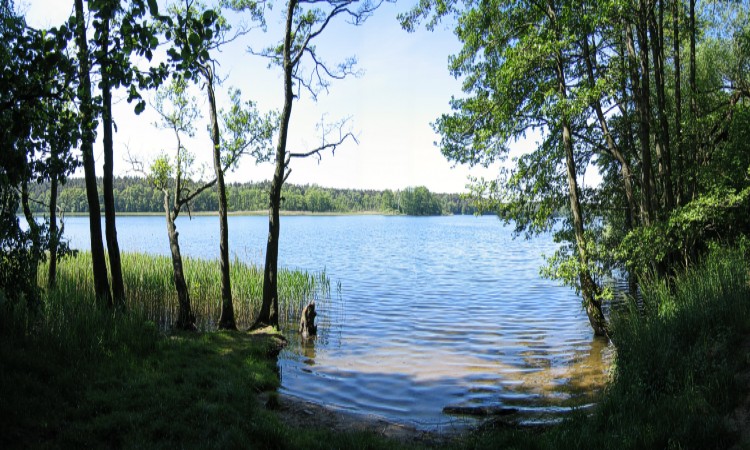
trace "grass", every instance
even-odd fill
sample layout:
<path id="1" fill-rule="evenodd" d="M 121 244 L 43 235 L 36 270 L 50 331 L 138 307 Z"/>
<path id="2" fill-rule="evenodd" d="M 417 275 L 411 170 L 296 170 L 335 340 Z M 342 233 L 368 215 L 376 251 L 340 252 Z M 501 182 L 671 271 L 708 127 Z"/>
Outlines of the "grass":
<path id="1" fill-rule="evenodd" d="M 174 322 L 177 316 L 178 304 L 172 277 L 171 257 L 131 253 L 123 253 L 121 257 L 128 309 L 143 313 L 148 319 L 164 327 Z M 201 329 L 212 329 L 221 313 L 220 272 L 218 260 L 212 261 L 185 257 L 183 263 L 193 309 Z M 330 282 L 325 272 L 317 273 L 290 270 L 282 268 L 279 272 L 279 303 L 281 323 L 293 323 L 298 319 L 304 306 L 311 300 L 325 300 L 330 294 Z M 235 259 L 230 267 L 235 316 L 238 326 L 250 327 L 259 309 L 262 299 L 263 269 Z M 58 287 L 47 295 L 65 297 L 80 296 L 90 302 L 94 301 L 90 252 L 80 252 L 77 256 L 64 259 L 58 266 Z M 43 267 L 39 270 L 41 286 L 46 286 L 47 268 Z"/>

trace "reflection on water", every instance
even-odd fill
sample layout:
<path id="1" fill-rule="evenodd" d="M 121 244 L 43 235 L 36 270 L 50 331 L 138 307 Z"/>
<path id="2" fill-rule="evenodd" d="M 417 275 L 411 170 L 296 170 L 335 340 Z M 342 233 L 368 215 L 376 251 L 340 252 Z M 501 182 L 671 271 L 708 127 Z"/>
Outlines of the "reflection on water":
<path id="1" fill-rule="evenodd" d="M 444 406 L 494 406 L 518 408 L 529 420 L 545 420 L 546 415 L 589 404 L 606 381 L 613 350 L 604 342 L 594 339 L 579 299 L 572 290 L 538 277 L 543 254 L 552 255 L 557 246 L 548 235 L 527 241 L 512 239 L 511 230 L 493 217 L 440 217 L 436 218 L 353 216 L 347 217 L 285 217 L 281 218 L 280 265 L 315 271 L 326 270 L 333 284 L 341 283 L 341 293 L 326 301 L 318 301 L 318 337 L 301 342 L 294 323 L 288 326 L 289 347 L 281 354 L 282 391 L 304 399 L 359 413 L 372 414 L 424 428 L 442 427 L 465 419 L 443 415 Z M 119 217 L 118 230 L 122 250 L 169 253 L 160 217 Z M 267 234 L 266 217 L 229 217 L 230 247 L 234 255 L 247 262 L 262 264 Z M 213 259 L 218 256 L 217 217 L 178 218 L 184 255 Z M 65 226 L 73 248 L 88 248 L 86 218 L 69 218 Z"/>
<path id="2" fill-rule="evenodd" d="M 314 336 L 309 337 L 306 339 L 299 335 L 297 342 L 299 346 L 299 352 L 303 358 L 303 363 L 311 366 L 315 365 L 315 361 L 316 355 L 315 347 L 316 337 Z"/>

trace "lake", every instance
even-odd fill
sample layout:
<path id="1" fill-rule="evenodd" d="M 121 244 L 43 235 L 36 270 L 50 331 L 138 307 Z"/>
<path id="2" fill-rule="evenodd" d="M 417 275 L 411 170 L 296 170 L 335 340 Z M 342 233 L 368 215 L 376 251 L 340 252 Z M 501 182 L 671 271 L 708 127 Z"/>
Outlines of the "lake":
<path id="1" fill-rule="evenodd" d="M 335 287 L 330 299 L 318 305 L 319 336 L 303 344 L 293 328 L 288 331 L 290 346 L 280 354 L 281 392 L 350 412 L 373 415 L 428 430 L 462 425 L 472 421 L 441 413 L 445 406 L 494 406 L 518 408 L 527 422 L 542 421 L 575 407 L 588 405 L 605 383 L 613 351 L 607 343 L 594 338 L 580 300 L 572 289 L 538 277 L 544 254 L 551 255 L 557 247 L 549 235 L 527 240 L 512 238 L 512 229 L 494 217 L 455 216 L 443 217 L 365 216 L 286 216 L 281 218 L 280 265 L 327 273 Z M 164 217 L 155 216 L 118 216 L 118 236 L 121 251 L 169 254 Z M 246 262 L 263 264 L 267 234 L 266 216 L 230 216 L 230 253 Z M 183 255 L 212 259 L 218 258 L 218 217 L 200 216 L 191 219 L 180 217 L 177 224 Z M 89 249 L 87 217 L 68 217 L 64 228 L 73 248 Z"/>

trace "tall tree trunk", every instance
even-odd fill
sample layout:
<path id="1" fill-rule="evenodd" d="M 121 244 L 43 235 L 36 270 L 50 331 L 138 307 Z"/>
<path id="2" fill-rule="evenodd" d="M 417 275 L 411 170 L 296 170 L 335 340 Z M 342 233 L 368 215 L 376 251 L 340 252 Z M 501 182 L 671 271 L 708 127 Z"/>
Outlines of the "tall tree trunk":
<path id="1" fill-rule="evenodd" d="M 566 170 L 569 192 L 569 198 L 573 223 L 573 228 L 580 266 L 579 273 L 579 281 L 586 312 L 595 335 L 600 336 L 607 336 L 607 323 L 601 308 L 601 303 L 599 299 L 599 289 L 592 277 L 588 267 L 587 244 L 584 229 L 584 223 L 580 197 L 574 153 L 570 120 L 567 111 L 563 111 L 560 120 L 560 124 L 562 128 L 562 142 L 566 160 Z M 557 93 L 561 101 L 566 101 L 568 97 L 563 55 L 558 52 L 555 56 L 555 66 L 557 81 Z M 556 22 L 556 14 L 552 5 L 549 1 L 547 7 L 547 14 L 552 22 Z"/>
<path id="2" fill-rule="evenodd" d="M 618 53 L 620 57 L 621 64 L 620 71 L 621 75 L 619 88 L 620 94 L 620 98 L 618 102 L 618 107 L 624 121 L 622 138 L 623 144 L 621 148 L 629 149 L 635 153 L 635 132 L 633 126 L 633 116 L 632 111 L 627 106 L 633 104 L 633 99 L 631 98 L 628 81 L 632 81 L 634 77 L 632 75 L 632 60 L 628 57 L 629 51 L 629 47 L 632 43 L 629 26 L 627 26 L 626 31 L 622 33 L 622 38 L 618 46 Z M 634 194 L 632 211 L 626 211 L 625 219 L 630 228 L 637 226 L 641 220 L 636 207 L 636 198 Z M 633 173 L 633 166 L 630 159 L 626 158 L 630 172 L 630 179 L 633 186 L 634 192 L 638 190 L 638 179 Z"/>
<path id="3" fill-rule="evenodd" d="M 689 0 L 689 37 L 690 43 L 689 66 L 690 113 L 689 129 L 690 139 L 690 154 L 686 162 L 690 165 L 689 174 L 690 172 L 689 184 L 688 201 L 693 199 L 695 195 L 697 187 L 698 144 L 697 127 L 698 108 L 697 104 L 696 57 L 696 45 L 695 0 Z"/>
<path id="4" fill-rule="evenodd" d="M 113 133 L 112 100 L 110 73 L 111 69 L 109 60 L 108 45 L 110 19 L 106 18 L 103 26 L 104 30 L 100 43 L 103 59 L 101 63 L 101 82 L 103 106 L 102 116 L 103 124 L 103 143 L 104 155 L 103 178 L 103 194 L 105 213 L 105 232 L 109 261 L 114 305 L 119 308 L 125 308 L 125 294 L 119 247 L 116 228 L 116 216 L 114 196 L 113 153 Z"/>
<path id="5" fill-rule="evenodd" d="M 79 90 L 82 136 L 81 142 L 89 215 L 90 245 L 91 249 L 95 291 L 97 299 L 108 306 L 112 307 L 112 298 L 110 293 L 104 249 L 102 240 L 101 215 L 98 193 L 93 149 L 95 120 L 93 112 L 88 48 L 82 0 L 75 0 L 76 30 L 76 37 L 78 49 L 79 77 Z"/>
<path id="6" fill-rule="evenodd" d="M 577 175 L 573 149 L 572 137 L 568 120 L 563 118 L 562 130 L 563 145 L 566 157 L 566 169 L 569 191 L 569 197 L 575 238 L 581 267 L 579 275 L 580 286 L 587 315 L 596 336 L 607 336 L 607 323 L 601 308 L 601 302 L 598 297 L 599 293 L 599 288 L 593 279 L 588 268 L 587 244 L 584 232 L 583 217 L 576 175 Z"/>
<path id="7" fill-rule="evenodd" d="M 648 225 L 652 223 L 654 218 L 652 165 L 650 145 L 650 87 L 647 24 L 645 15 L 647 10 L 644 0 L 640 0 L 637 15 L 638 52 L 636 53 L 631 27 L 626 25 L 626 40 L 631 62 L 631 74 L 634 96 L 634 102 L 639 123 L 638 130 L 641 152 L 641 182 L 642 186 L 641 215 L 644 224 Z"/>
<path id="8" fill-rule="evenodd" d="M 640 106 L 639 113 L 639 138 L 641 143 L 642 175 L 643 179 L 642 183 L 644 194 L 645 215 L 647 219 L 647 224 L 651 224 L 655 219 L 654 196 L 654 182 L 652 170 L 651 145 L 651 113 L 650 90 L 650 64 L 649 55 L 648 20 L 649 0 L 640 0 L 638 23 L 637 27 L 640 76 L 640 89 L 637 102 Z"/>
<path id="9" fill-rule="evenodd" d="M 629 163 L 620 150 L 611 133 L 599 99 L 598 98 L 591 102 L 598 121 L 606 142 L 609 153 L 620 164 L 621 174 L 623 181 L 623 186 L 626 197 L 627 204 L 626 223 L 626 231 L 630 231 L 633 226 L 633 219 L 636 213 L 635 200 L 632 183 L 632 172 Z M 588 81 L 590 86 L 594 87 L 596 83 L 594 69 L 594 55 L 591 53 L 587 35 L 583 37 L 582 44 L 583 56 L 586 66 Z"/>
<path id="10" fill-rule="evenodd" d="M 227 199 L 221 157 L 221 146 L 214 87 L 214 74 L 209 66 L 203 68 L 208 94 L 210 112 L 211 134 L 213 145 L 213 160 L 217 184 L 217 189 L 219 208 L 220 238 L 220 263 L 222 307 L 219 323 L 219 328 L 237 330 L 235 319 L 231 288 L 228 234 Z"/>
<path id="11" fill-rule="evenodd" d="M 21 185 L 21 200 L 23 213 L 28 225 L 32 240 L 32 252 L 35 260 L 30 266 L 30 284 L 36 287 L 38 278 L 38 262 L 43 250 L 40 246 L 40 240 L 41 230 L 34 218 L 29 204 L 28 181 L 24 179 Z M 31 310 L 35 309 L 38 304 L 38 297 L 35 295 L 27 299 L 27 307 Z"/>
<path id="12" fill-rule="evenodd" d="M 178 215 L 177 210 L 170 209 L 170 200 L 168 191 L 164 190 L 164 206 L 166 222 L 173 268 L 173 279 L 178 298 L 178 317 L 174 326 L 179 329 L 186 330 L 196 330 L 196 318 L 192 311 L 188 288 L 185 278 L 183 267 L 183 263 L 178 239 L 179 235 L 176 229 L 176 219 Z"/>
<path id="13" fill-rule="evenodd" d="M 59 162 L 57 149 L 53 147 L 52 152 L 52 167 L 50 185 L 49 211 L 50 223 L 49 231 L 50 235 L 48 277 L 48 288 L 52 289 L 56 286 L 57 264 L 57 257 L 60 234 L 57 225 L 57 204 L 59 175 L 57 169 Z"/>
<path id="14" fill-rule="evenodd" d="M 278 253 L 280 229 L 279 214 L 282 186 L 285 180 L 288 161 L 286 151 L 287 138 L 294 97 L 292 76 L 294 68 L 291 58 L 292 34 L 294 17 L 297 1 L 290 0 L 288 5 L 283 53 L 284 85 L 284 105 L 281 116 L 278 141 L 275 158 L 275 170 L 269 195 L 269 228 L 264 271 L 263 300 L 260 313 L 253 328 L 264 324 L 278 327 L 279 323 L 278 310 Z"/>
<path id="15" fill-rule="evenodd" d="M 279 214 L 281 186 L 283 178 L 283 165 L 277 162 L 270 193 L 269 224 L 269 228 L 264 271 L 263 300 L 261 310 L 253 328 L 264 325 L 278 326 L 278 282 L 277 278 L 278 270 L 278 251 L 280 231 Z M 279 153 L 277 149 L 277 157 Z"/>
<path id="16" fill-rule="evenodd" d="M 659 0 L 659 14 L 658 19 L 652 11 L 649 15 L 649 25 L 651 37 L 651 47 L 654 69 L 654 80 L 657 97 L 657 116 L 659 123 L 657 130 L 657 150 L 659 178 L 662 183 L 662 188 L 664 196 L 664 205 L 667 212 L 672 210 L 675 204 L 671 165 L 671 145 L 669 123 L 666 109 L 665 78 L 663 40 L 663 2 Z"/>
<path id="17" fill-rule="evenodd" d="M 684 199 L 683 163 L 684 157 L 684 148 L 682 136 L 682 105 L 681 82 L 681 66 L 679 21 L 681 6 L 680 0 L 673 0 L 673 50 L 674 72 L 675 85 L 674 90 L 675 112 L 675 135 L 676 157 L 675 159 L 677 176 L 675 181 L 677 185 L 675 188 L 676 194 L 676 206 L 682 206 Z"/>

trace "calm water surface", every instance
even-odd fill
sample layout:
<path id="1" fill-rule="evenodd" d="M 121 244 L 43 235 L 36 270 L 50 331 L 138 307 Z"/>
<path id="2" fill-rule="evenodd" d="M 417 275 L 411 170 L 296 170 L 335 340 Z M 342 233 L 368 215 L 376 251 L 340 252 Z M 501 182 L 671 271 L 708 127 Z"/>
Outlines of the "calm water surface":
<path id="1" fill-rule="evenodd" d="M 441 413 L 445 406 L 499 406 L 519 408 L 528 420 L 544 420 L 552 414 L 589 403 L 605 381 L 612 356 L 611 348 L 593 337 L 579 299 L 572 290 L 538 276 L 543 254 L 552 254 L 557 247 L 547 235 L 529 241 L 512 238 L 511 230 L 494 217 L 431 217 L 349 216 L 323 217 L 294 216 L 281 218 L 280 264 L 315 271 L 326 270 L 334 286 L 340 282 L 341 289 L 319 307 L 319 337 L 303 344 L 292 328 L 288 333 L 291 344 L 281 355 L 282 392 L 349 411 L 374 415 L 424 428 L 460 426 L 465 420 Z M 119 217 L 118 234 L 121 250 L 170 254 L 163 217 Z M 230 251 L 244 261 L 263 264 L 267 229 L 267 217 L 230 216 Z M 184 255 L 206 258 L 218 258 L 218 218 L 204 216 L 177 220 Z M 87 218 L 67 218 L 65 231 L 75 249 L 89 247 Z"/>

